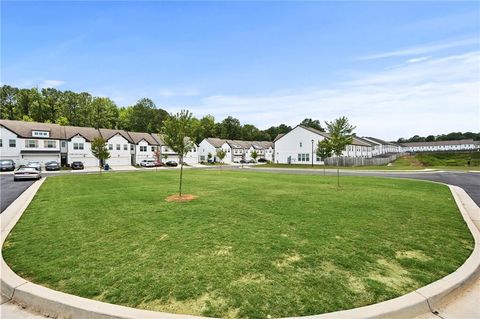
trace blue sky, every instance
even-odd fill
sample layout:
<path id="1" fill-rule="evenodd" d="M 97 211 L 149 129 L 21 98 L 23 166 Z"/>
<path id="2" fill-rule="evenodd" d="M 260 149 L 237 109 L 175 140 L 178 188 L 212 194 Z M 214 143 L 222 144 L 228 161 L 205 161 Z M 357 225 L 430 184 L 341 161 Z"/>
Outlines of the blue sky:
<path id="1" fill-rule="evenodd" d="M 219 120 L 228 115 L 263 128 L 282 123 L 294 125 L 306 117 L 329 121 L 344 114 L 356 125 L 358 134 L 394 139 L 415 134 L 434 134 L 456 131 L 480 131 L 480 4 L 476 2 L 172 2 L 98 2 L 26 2 L 2 1 L 1 26 L 1 83 L 22 87 L 55 87 L 62 90 L 87 91 L 96 95 L 112 97 L 120 106 L 130 105 L 142 97 L 151 97 L 158 106 L 172 112 L 187 107 L 197 116 L 212 114 Z"/>

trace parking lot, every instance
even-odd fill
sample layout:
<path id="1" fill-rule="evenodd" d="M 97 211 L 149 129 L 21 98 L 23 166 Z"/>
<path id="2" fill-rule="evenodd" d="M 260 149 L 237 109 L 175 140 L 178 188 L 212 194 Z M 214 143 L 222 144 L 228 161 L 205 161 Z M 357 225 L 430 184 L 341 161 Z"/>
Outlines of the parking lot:
<path id="1" fill-rule="evenodd" d="M 13 180 L 13 174 L 2 174 L 0 177 L 0 213 L 2 212 L 36 180 L 19 181 L 15 182 Z"/>

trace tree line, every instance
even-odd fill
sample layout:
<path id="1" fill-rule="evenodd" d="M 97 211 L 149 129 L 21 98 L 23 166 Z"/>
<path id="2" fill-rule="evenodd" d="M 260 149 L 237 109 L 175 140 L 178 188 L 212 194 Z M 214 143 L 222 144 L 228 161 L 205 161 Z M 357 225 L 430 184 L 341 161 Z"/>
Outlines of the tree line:
<path id="1" fill-rule="evenodd" d="M 2 119 L 29 121 L 86 127 L 118 129 L 137 132 L 159 133 L 164 123 L 171 115 L 164 109 L 156 106 L 152 99 L 142 98 L 133 105 L 129 106 L 118 106 L 114 101 L 107 97 L 98 97 L 86 92 L 79 93 L 67 90 L 63 91 L 52 88 L 34 88 L 26 89 L 18 88 L 3 84 L 0 88 L 0 104 L 1 108 L 0 117 Z M 246 141 L 262 140 L 273 141 L 278 134 L 285 134 L 292 130 L 291 126 L 282 124 L 262 130 L 251 124 L 243 124 L 236 118 L 229 116 L 218 123 L 212 115 L 207 115 L 200 118 L 192 117 L 192 136 L 197 143 L 207 137 L 217 137 L 225 139 L 248 140 Z M 306 118 L 300 124 L 324 131 L 319 120 Z"/>
<path id="2" fill-rule="evenodd" d="M 406 138 L 400 138 L 396 141 L 399 143 L 418 142 L 422 142 L 445 141 L 457 140 L 468 139 L 472 139 L 480 142 L 480 133 L 466 132 L 465 133 L 459 132 L 450 132 L 452 133 L 437 135 L 429 135 L 424 137 L 417 135 L 412 136 L 414 137 Z"/>

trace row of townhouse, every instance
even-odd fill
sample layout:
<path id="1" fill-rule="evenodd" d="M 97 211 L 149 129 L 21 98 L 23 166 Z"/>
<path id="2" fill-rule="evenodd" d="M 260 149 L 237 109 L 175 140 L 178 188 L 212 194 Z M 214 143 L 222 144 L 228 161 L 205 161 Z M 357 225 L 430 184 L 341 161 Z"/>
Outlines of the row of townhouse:
<path id="1" fill-rule="evenodd" d="M 32 161 L 37 161 L 43 164 L 50 161 L 57 161 L 64 166 L 80 160 L 87 167 L 99 166 L 98 160 L 91 153 L 91 142 L 97 137 L 104 137 L 111 156 L 106 162 L 111 166 L 135 165 L 146 159 L 155 159 L 155 152 L 160 150 L 161 158 L 166 161 L 171 160 L 178 161 L 179 157 L 164 141 L 162 135 L 136 132 L 129 132 L 122 130 L 84 127 L 62 126 L 55 124 L 6 120 L 0 120 L 0 155 L 2 159 L 11 159 L 19 165 Z M 197 144 L 192 149 L 183 157 L 183 161 L 188 164 L 198 163 Z"/>
<path id="2" fill-rule="evenodd" d="M 263 159 L 270 161 L 274 161 L 274 146 L 273 142 L 265 141 L 253 141 L 231 140 L 216 138 L 205 138 L 199 145 L 198 149 L 199 159 L 200 162 L 206 162 L 210 160 L 216 162 L 220 162 L 220 160 L 217 156 L 217 151 L 222 150 L 224 151 L 226 155 L 222 162 L 227 163 L 238 163 L 243 160 L 248 161 L 253 159 L 252 154 L 255 152 L 257 156 L 256 160 Z"/>
<path id="3" fill-rule="evenodd" d="M 480 142 L 472 139 L 462 139 L 464 140 L 444 141 L 420 142 L 401 143 L 407 152 L 424 152 L 459 151 L 476 151 L 480 150 Z"/>
<path id="4" fill-rule="evenodd" d="M 274 139 L 275 159 L 275 163 L 294 164 L 323 164 L 323 159 L 316 156 L 318 142 L 329 138 L 329 134 L 313 128 L 307 127 L 302 125 L 298 125 L 291 131 L 285 134 L 281 134 Z M 403 152 L 403 147 L 397 144 L 370 137 L 353 137 L 352 143 L 346 147 L 342 156 L 349 157 L 358 157 L 369 158 L 385 154 L 394 153 L 399 153 Z"/>

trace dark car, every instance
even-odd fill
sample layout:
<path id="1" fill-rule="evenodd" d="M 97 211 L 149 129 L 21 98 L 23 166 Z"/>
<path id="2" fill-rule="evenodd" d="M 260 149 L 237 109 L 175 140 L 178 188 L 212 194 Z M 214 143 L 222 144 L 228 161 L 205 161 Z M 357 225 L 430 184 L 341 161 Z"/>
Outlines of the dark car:
<path id="1" fill-rule="evenodd" d="M 15 164 L 13 160 L 0 160 L 0 171 L 11 171 L 15 170 Z"/>
<path id="2" fill-rule="evenodd" d="M 243 159 L 241 160 L 240 161 L 241 164 L 246 164 L 247 162 L 247 161 Z"/>
<path id="3" fill-rule="evenodd" d="M 167 161 L 166 164 L 166 166 L 175 167 L 179 164 L 178 163 L 174 161 Z"/>
<path id="4" fill-rule="evenodd" d="M 258 158 L 258 163 L 264 163 L 269 162 L 264 158 L 260 158 L 259 160 Z"/>
<path id="5" fill-rule="evenodd" d="M 256 160 L 252 159 L 247 162 L 249 163 L 255 163 L 255 161 Z"/>
<path id="6" fill-rule="evenodd" d="M 47 171 L 51 171 L 60 170 L 60 164 L 58 162 L 54 161 L 50 161 L 50 162 L 45 163 L 45 170 Z"/>
<path id="7" fill-rule="evenodd" d="M 71 169 L 74 170 L 82 170 L 84 169 L 84 165 L 83 163 L 79 161 L 76 161 L 71 163 Z"/>

